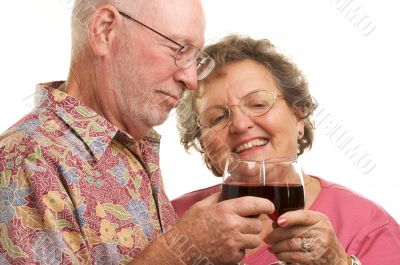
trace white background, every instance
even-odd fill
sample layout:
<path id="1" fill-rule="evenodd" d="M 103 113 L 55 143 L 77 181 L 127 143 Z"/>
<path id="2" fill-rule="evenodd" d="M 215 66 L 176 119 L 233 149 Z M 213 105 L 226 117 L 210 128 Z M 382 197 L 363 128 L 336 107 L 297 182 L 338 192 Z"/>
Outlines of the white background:
<path id="1" fill-rule="evenodd" d="M 400 222 L 399 202 L 400 204 L 399 143 L 400 127 L 399 123 L 400 21 L 395 1 L 351 0 L 270 1 L 260 0 L 235 1 L 231 0 L 205 0 L 204 5 L 207 17 L 206 42 L 210 43 L 229 33 L 239 33 L 258 38 L 268 38 L 283 52 L 291 57 L 305 73 L 309 80 L 311 92 L 320 104 L 316 119 L 317 131 L 314 148 L 303 155 L 301 161 L 307 172 L 344 185 L 379 203 Z M 70 12 L 73 0 L 4 1 L 1 6 L 0 25 L 0 131 L 4 131 L 33 108 L 32 95 L 36 83 L 54 80 L 64 80 L 68 73 L 70 50 Z M 172 112 L 170 119 L 157 129 L 162 135 L 161 165 L 167 192 L 172 199 L 186 192 L 220 182 L 205 167 L 197 153 L 187 154 L 180 145 L 175 125 L 175 116 Z"/>

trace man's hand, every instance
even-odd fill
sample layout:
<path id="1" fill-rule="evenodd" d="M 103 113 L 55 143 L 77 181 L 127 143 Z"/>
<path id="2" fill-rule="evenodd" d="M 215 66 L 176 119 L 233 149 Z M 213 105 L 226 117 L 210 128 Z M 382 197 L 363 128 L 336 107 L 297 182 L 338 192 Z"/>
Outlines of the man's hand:
<path id="1" fill-rule="evenodd" d="M 219 192 L 193 205 L 182 217 L 173 229 L 177 229 L 174 232 L 170 233 L 170 237 L 167 241 L 169 246 L 172 251 L 176 251 L 176 255 L 181 255 L 186 264 L 194 263 L 202 259 L 214 264 L 233 264 L 241 260 L 245 253 L 245 249 L 251 249 L 257 247 L 262 243 L 262 239 L 259 234 L 262 229 L 262 222 L 255 217 L 263 213 L 268 215 L 274 211 L 274 207 L 272 203 L 265 199 L 254 197 L 245 197 L 219 202 Z M 181 244 L 174 250 L 174 244 L 178 242 L 179 238 L 185 244 Z M 181 252 L 185 249 L 186 253 Z"/>

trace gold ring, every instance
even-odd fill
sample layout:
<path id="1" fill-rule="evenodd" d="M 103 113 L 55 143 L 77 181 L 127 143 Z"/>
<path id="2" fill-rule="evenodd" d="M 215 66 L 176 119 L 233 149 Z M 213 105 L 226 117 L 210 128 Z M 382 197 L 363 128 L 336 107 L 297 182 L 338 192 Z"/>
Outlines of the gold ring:
<path id="1" fill-rule="evenodd" d="M 310 252 L 311 246 L 310 238 L 304 237 L 306 238 L 302 238 L 301 241 L 301 250 L 305 253 Z"/>

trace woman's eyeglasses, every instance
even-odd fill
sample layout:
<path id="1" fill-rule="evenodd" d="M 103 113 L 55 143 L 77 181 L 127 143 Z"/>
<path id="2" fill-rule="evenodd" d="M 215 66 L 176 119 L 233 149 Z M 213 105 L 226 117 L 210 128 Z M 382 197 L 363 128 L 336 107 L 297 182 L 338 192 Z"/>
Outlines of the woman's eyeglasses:
<path id="1" fill-rule="evenodd" d="M 232 107 L 239 107 L 241 111 L 249 116 L 254 117 L 258 117 L 263 115 L 269 111 L 273 106 L 277 97 L 283 97 L 275 93 L 263 90 L 254 91 L 244 96 L 240 101 L 238 105 L 219 105 L 211 107 L 200 113 L 200 124 L 214 130 L 219 130 L 223 128 L 228 124 L 231 119 L 232 111 Z"/>

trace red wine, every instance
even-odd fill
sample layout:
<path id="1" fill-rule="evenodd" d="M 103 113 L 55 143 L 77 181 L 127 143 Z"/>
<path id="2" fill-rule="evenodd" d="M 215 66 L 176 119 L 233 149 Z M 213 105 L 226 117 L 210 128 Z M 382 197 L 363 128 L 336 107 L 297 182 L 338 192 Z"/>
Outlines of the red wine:
<path id="1" fill-rule="evenodd" d="M 236 198 L 246 196 L 253 196 L 260 197 L 268 199 L 275 204 L 275 212 L 269 217 L 274 220 L 275 220 L 282 214 L 286 212 L 301 209 L 303 209 L 305 204 L 304 201 L 304 195 L 303 186 L 298 184 L 287 184 L 267 185 L 263 186 L 257 185 L 229 184 L 223 184 L 222 187 L 221 199 L 224 200 Z"/>

